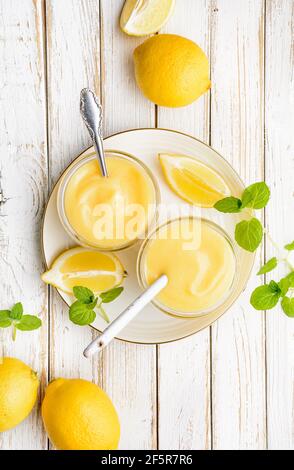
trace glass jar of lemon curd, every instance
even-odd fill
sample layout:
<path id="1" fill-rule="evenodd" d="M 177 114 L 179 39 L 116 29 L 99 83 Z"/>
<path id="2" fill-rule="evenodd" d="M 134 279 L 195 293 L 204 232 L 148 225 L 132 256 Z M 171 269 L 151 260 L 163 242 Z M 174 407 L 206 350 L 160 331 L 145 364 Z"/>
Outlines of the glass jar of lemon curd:
<path id="1" fill-rule="evenodd" d="M 194 216 L 189 216 L 171 220 L 164 224 L 157 227 L 146 239 L 140 248 L 137 263 L 137 274 L 140 286 L 145 289 L 162 274 L 168 275 L 168 284 L 153 301 L 154 305 L 164 312 L 174 316 L 193 317 L 207 314 L 222 306 L 228 299 L 233 294 L 237 279 L 237 260 L 235 255 L 234 246 L 228 234 L 219 226 L 213 222 L 206 219 Z"/>
<path id="2" fill-rule="evenodd" d="M 80 245 L 105 251 L 115 251 L 129 247 L 140 238 L 144 238 L 156 217 L 156 209 L 160 199 L 159 189 L 157 183 L 149 169 L 139 160 L 130 154 L 109 149 L 105 153 L 108 176 L 103 178 L 95 152 L 75 161 L 63 174 L 58 191 L 57 206 L 60 220 L 67 233 Z"/>

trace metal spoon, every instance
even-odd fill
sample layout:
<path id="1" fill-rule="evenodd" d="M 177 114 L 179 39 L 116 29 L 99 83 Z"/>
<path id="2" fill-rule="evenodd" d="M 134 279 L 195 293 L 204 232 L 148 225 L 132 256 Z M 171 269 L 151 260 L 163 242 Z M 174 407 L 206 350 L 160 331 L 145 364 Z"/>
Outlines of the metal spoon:
<path id="1" fill-rule="evenodd" d="M 102 107 L 99 103 L 98 99 L 94 93 L 90 89 L 86 88 L 81 90 L 80 97 L 80 111 L 83 119 L 85 123 L 90 135 L 95 149 L 102 174 L 105 178 L 108 176 L 104 152 L 103 147 L 102 132 L 101 128 L 102 122 Z"/>

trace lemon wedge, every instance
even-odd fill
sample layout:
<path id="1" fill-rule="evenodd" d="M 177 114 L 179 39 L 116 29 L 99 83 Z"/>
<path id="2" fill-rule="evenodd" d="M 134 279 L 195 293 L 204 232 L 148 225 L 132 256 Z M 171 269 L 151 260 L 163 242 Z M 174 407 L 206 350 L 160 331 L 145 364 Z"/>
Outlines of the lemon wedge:
<path id="1" fill-rule="evenodd" d="M 174 8 L 175 0 L 126 0 L 121 14 L 120 23 L 121 28 L 126 34 L 136 36 L 143 36 L 155 33 L 167 22 Z"/>
<path id="2" fill-rule="evenodd" d="M 55 259 L 50 270 L 42 274 L 41 278 L 45 283 L 50 284 L 66 293 L 71 294 L 74 286 L 83 286 L 89 288 L 96 294 L 106 291 L 122 283 L 125 273 L 124 269 L 119 259 L 115 255 L 108 253 L 100 252 L 81 247 L 75 247 L 64 252 Z"/>
<path id="3" fill-rule="evenodd" d="M 183 199 L 194 205 L 205 207 L 213 207 L 216 202 L 221 199 L 230 195 L 230 191 L 224 180 L 215 170 L 203 163 L 193 158 L 184 155 L 166 154 L 159 154 L 159 158 L 167 183 L 174 192 Z"/>

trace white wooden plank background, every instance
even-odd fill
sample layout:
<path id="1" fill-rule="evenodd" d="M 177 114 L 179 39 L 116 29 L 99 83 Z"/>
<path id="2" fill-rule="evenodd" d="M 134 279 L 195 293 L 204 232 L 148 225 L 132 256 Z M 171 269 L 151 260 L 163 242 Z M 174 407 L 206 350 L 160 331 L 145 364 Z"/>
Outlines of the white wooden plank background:
<path id="1" fill-rule="evenodd" d="M 275 241 L 283 246 L 289 240 L 289 227 L 293 233 L 294 194 L 293 190 L 294 172 L 294 142 L 293 133 L 294 111 L 294 99 L 293 74 L 294 66 L 293 43 L 294 3 L 290 1 L 273 0 L 267 2 L 266 17 L 266 29 L 265 119 L 265 175 L 273 190 L 272 200 L 266 214 L 266 223 Z M 283 313 L 274 315 L 270 312 L 266 318 L 267 383 L 268 423 L 268 444 L 271 449 L 294 449 L 294 324 Z M 267 245 L 267 258 L 272 255 L 272 247 Z"/>
<path id="2" fill-rule="evenodd" d="M 101 356 L 90 361 L 82 358 L 81 350 L 91 337 L 91 329 L 76 327 L 68 321 L 67 312 L 54 290 L 47 291 L 38 275 L 43 269 L 39 242 L 40 224 L 48 192 L 63 169 L 90 141 L 79 117 L 79 91 L 85 86 L 94 87 L 106 110 L 105 135 L 129 128 L 159 126 L 181 130 L 208 142 L 227 158 L 247 183 L 266 178 L 272 190 L 272 198 L 265 215 L 265 224 L 281 245 L 293 238 L 293 184 L 294 174 L 293 121 L 293 18 L 294 4 L 292 0 L 177 0 L 175 13 L 162 32 L 178 33 L 195 40 L 211 59 L 212 91 L 190 106 L 182 109 L 157 108 L 144 98 L 135 85 L 132 66 L 132 51 L 143 39 L 127 37 L 119 30 L 118 19 L 124 0 L 0 0 L 0 287 L 1 309 L 21 299 L 27 311 L 39 312 L 45 325 L 37 332 L 22 335 L 12 344 L 8 332 L 0 330 L 2 350 L 32 364 L 42 377 L 41 400 L 47 380 L 59 376 L 80 376 L 101 384 L 115 402 L 122 421 L 121 449 L 294 449 L 294 322 L 278 311 L 259 313 L 249 307 L 249 295 L 257 281 L 255 277 L 234 307 L 211 328 L 180 342 L 157 347 L 126 344 L 116 341 Z M 31 416 L 17 428 L 0 435 L 0 449 L 50 449 L 37 406 Z M 272 248 L 267 243 L 257 262 L 272 255 Z"/>
<path id="3" fill-rule="evenodd" d="M 158 416 L 159 422 L 158 434 L 159 449 L 207 449 L 211 447 L 210 358 L 210 329 L 208 328 L 196 335 L 173 344 L 162 345 L 158 347 L 159 380 L 159 412 Z M 199 1 L 189 0 L 182 2 L 177 2 L 175 12 L 163 31 L 178 34 L 188 37 L 198 43 L 209 56 L 210 48 L 210 3 L 206 0 Z M 175 110 L 168 108 L 158 108 L 158 127 L 176 129 L 191 134 L 209 144 L 209 109 L 210 95 L 206 94 L 193 105 Z M 194 21 L 187 21 L 188 15 Z"/>
<path id="4" fill-rule="evenodd" d="M 48 371 L 47 364 L 48 347 L 47 328 L 48 311 L 47 304 L 47 290 L 40 280 L 39 272 L 43 269 L 40 252 L 40 225 L 48 190 L 46 130 L 46 117 L 43 34 L 44 28 L 41 2 L 34 3 L 29 0 L 19 0 L 15 2 L 0 2 L 0 150 L 0 290 L 1 308 L 11 307 L 13 302 L 22 301 L 27 312 L 40 313 L 44 325 L 42 329 L 27 335 L 19 333 L 16 343 L 11 342 L 10 333 L 4 329 L 0 331 L 4 354 L 13 356 L 32 364 L 33 368 L 41 372 L 43 393 Z M 0 448 L 23 448 L 30 449 L 46 447 L 47 439 L 43 432 L 38 405 L 27 421 L 8 433 L 1 433 Z"/>
<path id="5" fill-rule="evenodd" d="M 156 448 L 156 423 L 157 419 L 156 400 L 156 346 L 133 345 L 116 341 L 103 352 L 103 374 L 102 383 L 103 387 L 110 395 L 116 404 L 121 419 L 122 429 L 120 448 L 125 449 L 151 449 Z M 143 127 L 154 127 L 155 121 L 154 106 L 144 98 L 138 90 L 134 81 L 132 65 L 132 51 L 140 43 L 140 39 L 128 38 L 118 27 L 118 21 L 123 2 L 113 0 L 101 0 L 101 26 L 103 33 L 103 49 L 101 57 L 101 63 L 103 72 L 102 91 L 102 99 L 104 107 L 104 131 L 106 135 L 130 128 Z"/>
<path id="6" fill-rule="evenodd" d="M 262 179 L 264 162 L 263 147 L 263 68 L 264 64 L 263 55 L 263 0 L 239 1 L 218 0 L 214 2 L 211 41 L 212 86 L 211 95 L 211 145 L 228 159 L 247 184 Z M 258 281 L 253 275 L 246 294 L 242 295 L 227 315 L 223 316 L 212 328 L 212 403 L 213 447 L 219 449 L 255 449 L 264 448 L 266 444 L 265 375 L 264 332 L 263 315 L 249 306 L 248 295 Z"/>

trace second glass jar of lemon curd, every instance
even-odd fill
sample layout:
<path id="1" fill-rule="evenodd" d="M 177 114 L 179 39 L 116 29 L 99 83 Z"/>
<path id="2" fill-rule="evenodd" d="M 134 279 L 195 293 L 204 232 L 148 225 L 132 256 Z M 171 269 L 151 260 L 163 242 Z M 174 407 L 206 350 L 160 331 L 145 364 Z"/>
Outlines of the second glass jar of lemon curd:
<path id="1" fill-rule="evenodd" d="M 156 218 L 156 209 L 160 199 L 160 193 L 155 178 L 147 167 L 142 162 L 132 155 L 114 150 L 105 150 L 106 162 L 109 176 L 103 178 L 95 153 L 86 156 L 73 163 L 65 172 L 62 177 L 57 196 L 57 206 L 60 219 L 67 233 L 79 244 L 104 251 L 116 251 L 129 247 L 140 238 L 144 238 L 146 233 Z"/>
<path id="2" fill-rule="evenodd" d="M 168 278 L 168 284 L 153 301 L 154 305 L 164 312 L 174 316 L 191 317 L 205 315 L 222 306 L 234 293 L 238 277 L 238 269 L 234 246 L 229 236 L 220 226 L 204 218 L 191 216 L 174 219 L 157 227 L 146 239 L 141 246 L 137 262 L 137 274 L 141 287 L 145 289 L 162 274 L 166 274 Z"/>

